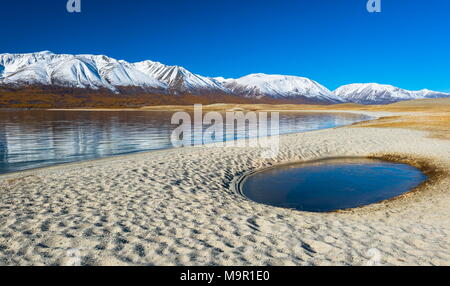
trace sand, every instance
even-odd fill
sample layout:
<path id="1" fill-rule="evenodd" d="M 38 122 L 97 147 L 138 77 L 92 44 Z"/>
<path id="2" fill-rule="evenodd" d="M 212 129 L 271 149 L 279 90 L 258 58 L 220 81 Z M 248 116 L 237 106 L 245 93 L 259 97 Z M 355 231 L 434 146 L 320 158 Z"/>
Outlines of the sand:
<path id="1" fill-rule="evenodd" d="M 348 126 L 298 134 L 281 135 L 280 154 L 274 159 L 262 159 L 257 148 L 214 148 L 196 147 L 136 154 L 0 176 L 0 265 L 264 265 L 450 265 L 450 141 L 430 136 L 429 131 L 387 127 Z M 277 164 L 338 157 L 367 156 L 387 156 L 420 165 L 432 179 L 414 191 L 396 199 L 352 210 L 329 213 L 309 213 L 261 205 L 245 199 L 234 190 L 235 184 L 245 174 Z"/>

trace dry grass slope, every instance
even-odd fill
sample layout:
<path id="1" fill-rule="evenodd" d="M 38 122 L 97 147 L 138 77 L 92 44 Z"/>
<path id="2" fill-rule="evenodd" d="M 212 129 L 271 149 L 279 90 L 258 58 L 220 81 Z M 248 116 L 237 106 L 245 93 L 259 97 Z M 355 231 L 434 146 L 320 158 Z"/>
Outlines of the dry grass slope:
<path id="1" fill-rule="evenodd" d="M 0 108 L 33 108 L 38 109 L 61 108 L 139 108 L 147 106 L 161 106 L 165 105 L 172 106 L 179 105 L 208 104 L 226 103 L 241 104 L 255 104 L 259 103 L 276 104 L 284 104 L 288 103 L 303 104 L 311 104 L 312 102 L 305 98 L 286 100 L 266 98 L 260 99 L 252 99 L 226 94 L 163 94 L 161 91 L 157 92 L 150 92 L 128 87 L 120 87 L 120 94 L 116 94 L 107 89 L 92 90 L 86 89 L 40 86 L 31 86 L 24 88 L 4 87 L 0 87 Z"/>

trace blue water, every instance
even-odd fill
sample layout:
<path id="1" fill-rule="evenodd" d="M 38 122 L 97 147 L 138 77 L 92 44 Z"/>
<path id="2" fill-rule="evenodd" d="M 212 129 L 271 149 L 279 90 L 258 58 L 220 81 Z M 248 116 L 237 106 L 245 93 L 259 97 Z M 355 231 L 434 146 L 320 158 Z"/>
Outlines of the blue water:
<path id="1" fill-rule="evenodd" d="M 351 208 L 367 205 L 396 197 L 415 188 L 427 178 L 420 170 L 408 165 L 378 160 L 360 159 L 351 159 L 339 160 L 335 159 L 311 163 L 284 166 L 270 169 L 250 176 L 244 182 L 241 190 L 244 195 L 255 202 L 280 207 L 313 212 L 326 212 Z"/>
<path id="2" fill-rule="evenodd" d="M 177 125 L 170 125 L 172 112 L 113 111 L 11 111 L 1 110 L 0 115 L 0 174 L 71 162 L 75 162 L 118 155 L 161 149 L 171 148 L 170 135 Z M 367 116 L 339 113 L 280 113 L 280 133 L 302 132 L 351 124 L 358 121 L 369 120 Z M 226 140 L 245 138 L 249 135 L 245 130 L 237 130 L 236 134 L 225 131 Z M 249 128 L 257 128 L 256 125 Z"/>

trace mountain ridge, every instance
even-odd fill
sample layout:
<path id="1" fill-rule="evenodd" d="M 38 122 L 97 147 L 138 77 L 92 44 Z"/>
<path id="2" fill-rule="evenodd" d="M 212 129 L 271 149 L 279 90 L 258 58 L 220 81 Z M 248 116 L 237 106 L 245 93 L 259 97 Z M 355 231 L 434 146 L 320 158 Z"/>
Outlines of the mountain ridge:
<path id="1" fill-rule="evenodd" d="M 23 88 L 41 86 L 53 86 L 80 89 L 105 90 L 117 95 L 131 92 L 136 94 L 189 95 L 200 95 L 235 96 L 255 100 L 288 101 L 306 103 L 332 104 L 349 102 L 363 104 L 383 104 L 406 100 L 428 98 L 450 97 L 450 94 L 425 89 L 418 91 L 411 91 L 388 85 L 373 83 L 362 83 L 345 85 L 331 91 L 316 81 L 304 77 L 284 75 L 272 75 L 260 73 L 251 74 L 235 79 L 226 79 L 222 77 L 213 78 L 195 74 L 180 66 L 170 66 L 154 61 L 148 60 L 132 63 L 123 60 L 119 60 L 103 55 L 82 54 L 78 55 L 64 54 L 56 54 L 49 51 L 21 54 L 0 54 L 0 87 Z"/>
<path id="2" fill-rule="evenodd" d="M 387 104 L 401 101 L 418 99 L 437 98 L 450 97 L 449 93 L 438 92 L 425 89 L 414 91 L 408 90 L 385 84 L 373 83 L 356 83 L 352 84 L 344 85 L 333 91 L 333 94 L 349 102 L 360 104 Z"/>

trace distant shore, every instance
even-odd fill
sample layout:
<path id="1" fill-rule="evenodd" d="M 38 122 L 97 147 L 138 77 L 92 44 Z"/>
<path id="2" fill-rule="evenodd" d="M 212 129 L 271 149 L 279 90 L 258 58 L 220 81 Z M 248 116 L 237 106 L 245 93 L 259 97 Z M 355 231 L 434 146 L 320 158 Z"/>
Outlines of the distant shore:
<path id="1" fill-rule="evenodd" d="M 406 101 L 384 105 L 364 105 L 349 103 L 329 105 L 299 104 L 233 104 L 229 103 L 207 104 L 203 104 L 203 109 L 208 110 L 303 110 L 307 109 L 312 110 L 356 110 L 379 111 L 391 111 L 395 112 L 408 111 L 424 111 L 433 112 L 450 110 L 450 98 L 442 98 L 438 99 L 429 99 Z M 191 110 L 195 107 L 193 104 L 175 105 L 161 105 L 147 106 L 136 108 L 51 108 L 45 110 L 65 110 L 108 111 L 112 110 L 117 111 L 121 110 L 128 111 L 135 111 L 139 110 L 150 111 L 179 110 Z"/>

